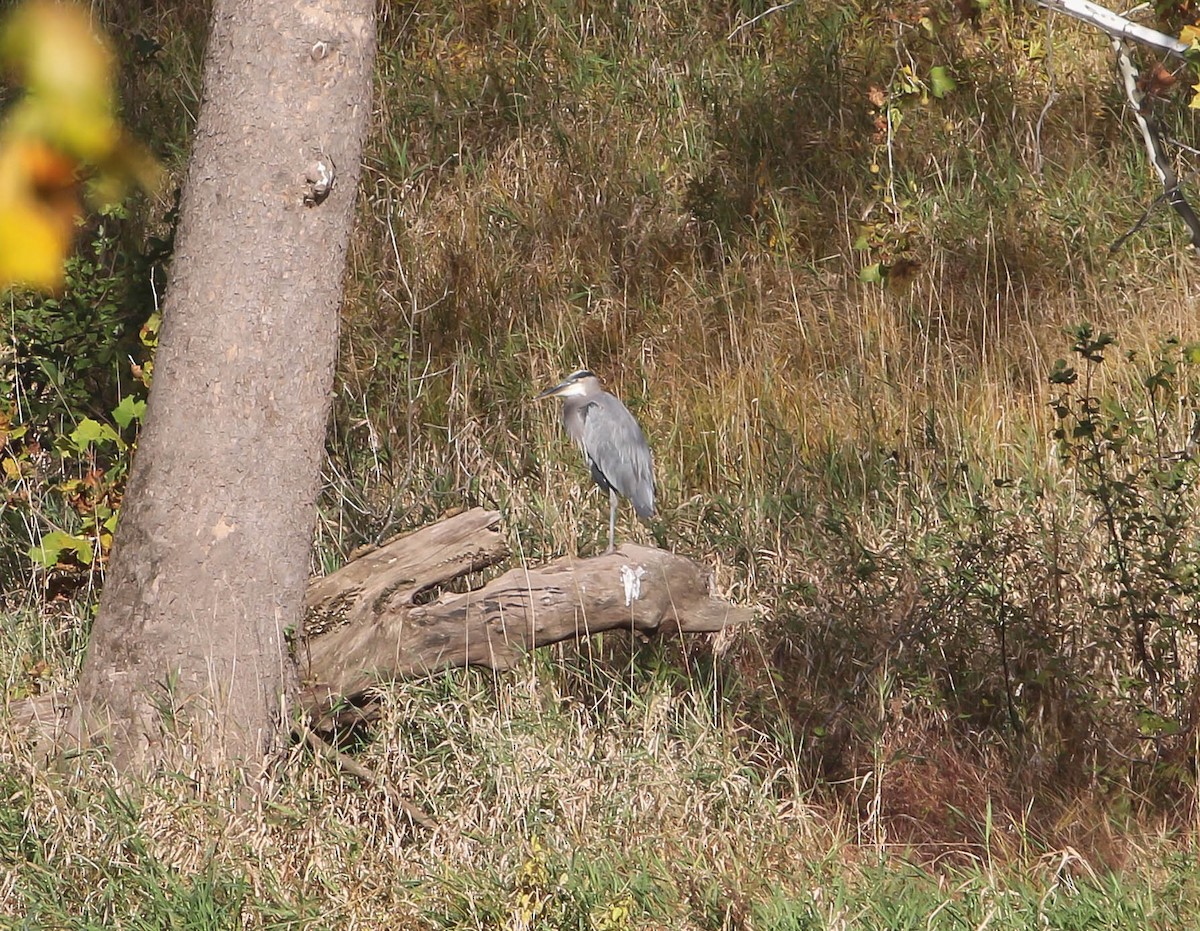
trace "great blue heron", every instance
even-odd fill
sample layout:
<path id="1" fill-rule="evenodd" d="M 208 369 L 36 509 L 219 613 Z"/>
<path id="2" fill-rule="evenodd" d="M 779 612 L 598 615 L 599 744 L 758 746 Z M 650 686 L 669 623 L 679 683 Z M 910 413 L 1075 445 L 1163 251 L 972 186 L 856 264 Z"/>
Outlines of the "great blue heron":
<path id="1" fill-rule="evenodd" d="M 571 374 L 560 383 L 541 392 L 535 399 L 557 396 L 564 398 L 562 417 L 566 432 L 580 447 L 590 467 L 592 478 L 601 489 L 608 491 L 610 498 L 609 553 L 615 548 L 615 523 L 619 494 L 630 500 L 639 517 L 648 518 L 655 514 L 651 451 L 641 428 L 631 413 L 618 398 L 604 390 L 599 378 L 590 370 L 582 369 Z"/>

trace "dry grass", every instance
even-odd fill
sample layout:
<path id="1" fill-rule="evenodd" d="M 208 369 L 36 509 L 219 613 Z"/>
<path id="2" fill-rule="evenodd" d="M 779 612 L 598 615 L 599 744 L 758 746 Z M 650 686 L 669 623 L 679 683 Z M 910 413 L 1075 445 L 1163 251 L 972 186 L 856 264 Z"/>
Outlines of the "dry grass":
<path id="1" fill-rule="evenodd" d="M 70 914 L 118 927 L 139 909 L 168 911 L 160 898 L 174 892 L 224 905 L 253 925 L 270 924 L 272 912 L 319 919 L 323 926 L 376 927 L 388 921 L 416 927 L 520 926 L 521 909 L 575 910 L 596 916 L 627 901 L 632 909 L 643 894 L 683 908 L 697 883 L 750 900 L 777 889 L 798 844 L 832 848 L 834 833 L 806 804 L 779 742 L 724 719 L 711 694 L 680 688 L 681 682 L 631 669 L 644 682 L 635 690 L 579 657 L 560 666 L 530 668 L 516 681 L 469 674 L 409 685 L 392 692 L 384 724 L 359 759 L 426 808 L 439 824 L 432 832 L 416 831 L 378 792 L 363 789 L 299 747 L 276 764 L 275 775 L 255 784 L 186 768 L 155 781 L 136 802 L 118 798 L 101 766 L 75 784 L 64 785 L 29 763 L 26 751 L 5 739 L 5 790 L 25 828 L 5 835 L 5 855 L 28 859 L 0 885 L 0 903 L 10 914 L 25 911 L 38 927 L 57 926 Z M 42 897 L 62 882 L 80 892 L 58 906 Z M 758 747 L 754 766 L 732 756 L 734 746 Z M 585 703 L 575 687 L 584 678 L 593 689 Z M 762 826 L 752 837 L 737 829 L 747 821 Z"/>
<path id="2" fill-rule="evenodd" d="M 1170 927 L 1193 908 L 1194 750 L 1190 690 L 1150 689 L 1129 650 L 1126 607 L 1113 611 L 1112 553 L 1078 469 L 1057 457 L 1048 372 L 1071 348 L 1063 327 L 1087 320 L 1119 335 L 1092 388 L 1145 425 L 1143 379 L 1165 338 L 1198 341 L 1197 275 L 1177 225 L 1162 211 L 1116 255 L 1106 250 L 1157 194 L 1112 88 L 1104 41 L 1057 22 L 1047 63 L 1042 15 L 993 5 L 975 28 L 946 19 L 931 39 L 913 9 L 800 4 L 726 38 L 746 16 L 741 7 L 679 2 L 610 9 L 532 5 L 385 6 L 376 120 L 347 285 L 342 363 L 315 564 L 324 572 L 354 549 L 468 503 L 501 508 L 518 559 L 600 548 L 604 510 L 550 408 L 530 402 L 536 389 L 583 363 L 600 372 L 642 420 L 655 451 L 662 515 L 647 528 L 622 515 L 621 534 L 678 549 L 710 564 L 728 596 L 761 608 L 761 622 L 729 643 L 561 651 L 500 679 L 466 672 L 395 688 L 382 723 L 358 756 L 440 821 L 436 832 L 415 835 L 391 804 L 298 749 L 250 793 L 201 772 L 165 776 L 137 804 L 118 800 L 100 771 L 79 787 L 56 786 L 11 737 L 0 750 L 11 809 L 0 854 L 27 863 L 0 880 L 0 904 L 41 910 L 42 923 L 139 926 L 136 914 L 171 914 L 177 899 L 218 926 L 679 928 L 1026 927 L 1030 913 L 1065 926 Z M 37 600 L 5 618 L 8 695 L 71 683 L 83 621 Z M 1174 636 L 1179 679 L 1192 675 L 1190 619 L 1197 597 L 1182 584 L 1155 604 L 1154 636 Z M 1184 448 L 1197 377 L 1182 365 L 1176 402 L 1157 422 L 1162 441 Z M 943 101 L 903 89 L 903 66 L 920 79 L 947 64 L 959 87 Z M 1158 708 L 1181 730 L 1149 740 L 1138 715 Z M 1175 562 L 1190 567 L 1198 544 L 1185 520 Z M 877 262 L 893 271 L 885 286 L 860 282 L 859 270 Z M 880 131 L 878 89 L 903 118 Z M 895 868 L 897 850 L 936 868 L 914 874 Z M 1177 491 L 1182 514 L 1197 513 L 1191 483 Z M 70 905 L 51 905 L 63 886 L 87 891 Z M 1192 139 L 1189 113 L 1171 131 Z"/>
<path id="3" fill-rule="evenodd" d="M 1072 846 L 1044 852 L 997 805 L 993 826 L 971 845 L 918 844 L 937 872 L 906 870 L 891 854 L 913 849 L 879 810 L 897 788 L 911 799 L 936 795 L 930 813 L 909 807 L 902 815 L 928 823 L 962 818 L 955 829 L 970 832 L 988 775 L 950 760 L 944 747 L 932 747 L 926 764 L 884 760 L 855 786 L 864 808 L 831 816 L 814 803 L 787 742 L 741 723 L 698 671 L 683 677 L 643 650 L 622 673 L 585 656 L 567 655 L 501 679 L 470 673 L 408 684 L 391 691 L 382 726 L 357 757 L 428 810 L 440 824 L 432 831 L 413 830 L 397 807 L 298 746 L 261 781 L 181 766 L 146 785 L 134 799 L 119 793 L 101 765 L 69 785 L 49 775 L 6 735 L 0 750 L 6 806 L 0 853 L 12 867 L 0 879 L 0 908 L 36 927 L 592 928 L 923 927 L 948 908 L 945 927 L 977 927 L 992 910 L 998 927 L 1023 928 L 1033 914 L 1083 927 L 1172 927 L 1187 919 L 1199 897 L 1190 858 L 1164 835 L 1124 831 L 1119 846 L 1132 857 L 1121 881 L 1105 879 L 1099 864 Z M 957 780 L 962 808 L 947 809 L 945 792 L 911 772 L 913 764 Z"/>
<path id="4" fill-rule="evenodd" d="M 0 907 L 38 927 L 261 927 L 566 928 L 917 927 L 944 908 L 982 920 L 989 899 L 1007 899 L 999 927 L 1024 927 L 1032 908 L 1053 921 L 1108 911 L 1112 927 L 1170 927 L 1192 908 L 1198 892 L 1166 837 L 1125 833 L 1120 846 L 1140 853 L 1122 885 L 1108 885 L 1079 850 L 1011 849 L 1031 840 L 997 811 L 994 830 L 947 861 L 936 844 L 926 849 L 942 876 L 877 868 L 898 846 L 876 807 L 895 786 L 904 789 L 906 763 L 882 764 L 858 786 L 865 810 L 832 817 L 813 805 L 788 744 L 738 722 L 702 675 L 680 676 L 644 650 L 621 674 L 584 656 L 562 656 L 501 680 L 471 673 L 404 685 L 390 693 L 383 724 L 358 758 L 427 809 L 440 823 L 432 832 L 416 830 L 386 798 L 297 747 L 263 780 L 181 767 L 154 780 L 133 799 L 116 791 L 102 765 L 67 785 L 29 762 L 26 751 L 6 737 L 0 750 L 7 807 L 0 854 L 15 867 L 0 878 Z M 971 807 L 947 811 L 940 797 L 931 818 L 972 818 Z M 1028 873 L 980 873 L 979 868 L 1016 860 Z M 959 787 L 965 801 L 986 776 L 977 772 Z M 944 777 L 946 750 L 933 751 Z"/>
<path id="5" fill-rule="evenodd" d="M 1091 508 L 1050 443 L 1053 360 L 1070 354 L 1063 327 L 1086 319 L 1121 336 L 1097 378 L 1097 393 L 1128 398 L 1165 337 L 1200 338 L 1191 305 L 1197 281 L 1176 230 L 1164 219 L 1112 257 L 1104 252 L 1153 193 L 1108 86 L 1104 44 L 1081 30 L 1056 25 L 1052 78 L 1030 44 L 1045 41 L 1040 25 L 994 10 L 976 31 L 945 25 L 935 40 L 922 40 L 899 13 L 851 20 L 832 6 L 769 17 L 755 35 L 722 41 L 737 21 L 716 10 L 658 4 L 620 18 L 464 8 L 428 20 L 414 10 L 384 42 L 380 138 L 368 163 L 368 200 L 355 255 L 326 541 L 345 550 L 466 501 L 501 507 L 521 556 L 594 549 L 603 533 L 600 509 L 550 411 L 528 402 L 535 388 L 581 363 L 601 371 L 647 426 L 659 467 L 661 521 L 624 530 L 706 558 L 732 595 L 763 607 L 764 623 L 732 660 L 745 682 L 778 684 L 747 715 L 787 715 L 803 742 L 806 772 L 860 776 L 881 736 L 862 690 L 884 668 L 898 663 L 892 687 L 939 721 L 932 738 L 963 746 L 980 767 L 1012 769 L 999 794 L 1012 793 L 1013 810 L 1057 811 L 1075 791 L 1090 791 L 1106 753 L 1131 788 L 1148 759 L 1130 718 L 1146 691 L 1115 685 L 1130 672 L 1118 638 L 1095 638 L 1096 604 L 1111 579 Z M 961 88 L 941 103 L 896 91 L 897 69 L 951 62 Z M 871 133 L 872 88 L 885 88 L 904 118 L 890 136 Z M 859 283 L 859 268 L 874 261 L 910 270 L 884 287 Z M 1181 406 L 1164 426 L 1181 445 L 1189 412 Z M 997 618 L 1012 627 L 999 654 Z M 357 508 L 349 531 L 343 501 Z"/>

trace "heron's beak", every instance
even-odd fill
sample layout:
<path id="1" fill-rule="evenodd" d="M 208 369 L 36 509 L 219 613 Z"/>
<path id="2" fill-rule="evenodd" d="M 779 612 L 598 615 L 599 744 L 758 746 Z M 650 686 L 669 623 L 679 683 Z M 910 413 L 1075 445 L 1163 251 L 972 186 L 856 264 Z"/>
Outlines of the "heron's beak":
<path id="1" fill-rule="evenodd" d="M 557 395 L 568 387 L 569 383 L 565 381 L 544 390 L 535 396 L 533 400 L 540 400 Z"/>

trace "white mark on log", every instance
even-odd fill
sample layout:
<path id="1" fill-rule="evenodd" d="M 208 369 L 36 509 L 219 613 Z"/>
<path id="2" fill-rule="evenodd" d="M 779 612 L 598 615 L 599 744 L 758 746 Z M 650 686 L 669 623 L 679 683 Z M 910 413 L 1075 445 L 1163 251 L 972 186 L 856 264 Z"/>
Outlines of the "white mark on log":
<path id="1" fill-rule="evenodd" d="M 236 524 L 228 523 L 223 515 L 211 529 L 214 540 L 219 542 L 225 539 L 236 528 Z"/>
<path id="2" fill-rule="evenodd" d="M 640 599 L 640 581 L 646 574 L 646 570 L 640 566 L 634 568 L 625 564 L 621 569 L 621 574 L 625 595 L 625 603 L 627 607 L 635 600 Z"/>

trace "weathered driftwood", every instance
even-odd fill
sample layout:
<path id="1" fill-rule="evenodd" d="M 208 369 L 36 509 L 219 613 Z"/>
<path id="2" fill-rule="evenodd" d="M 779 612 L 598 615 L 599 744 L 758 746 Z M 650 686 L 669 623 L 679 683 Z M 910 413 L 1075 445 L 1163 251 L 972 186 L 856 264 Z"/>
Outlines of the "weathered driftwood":
<path id="1" fill-rule="evenodd" d="M 432 590 L 470 572 L 497 563 L 508 554 L 498 531 L 499 513 L 474 509 L 401 537 L 310 584 L 307 599 L 307 621 L 300 655 L 305 707 L 316 718 L 345 701 L 354 702 L 376 683 L 420 675 L 453 666 L 475 665 L 496 669 L 508 669 L 531 649 L 608 630 L 710 633 L 750 618 L 750 611 L 710 595 L 709 572 L 689 559 L 662 550 L 627 544 L 611 554 L 585 559 L 565 557 L 540 568 L 514 568 L 477 590 L 431 597 Z"/>

